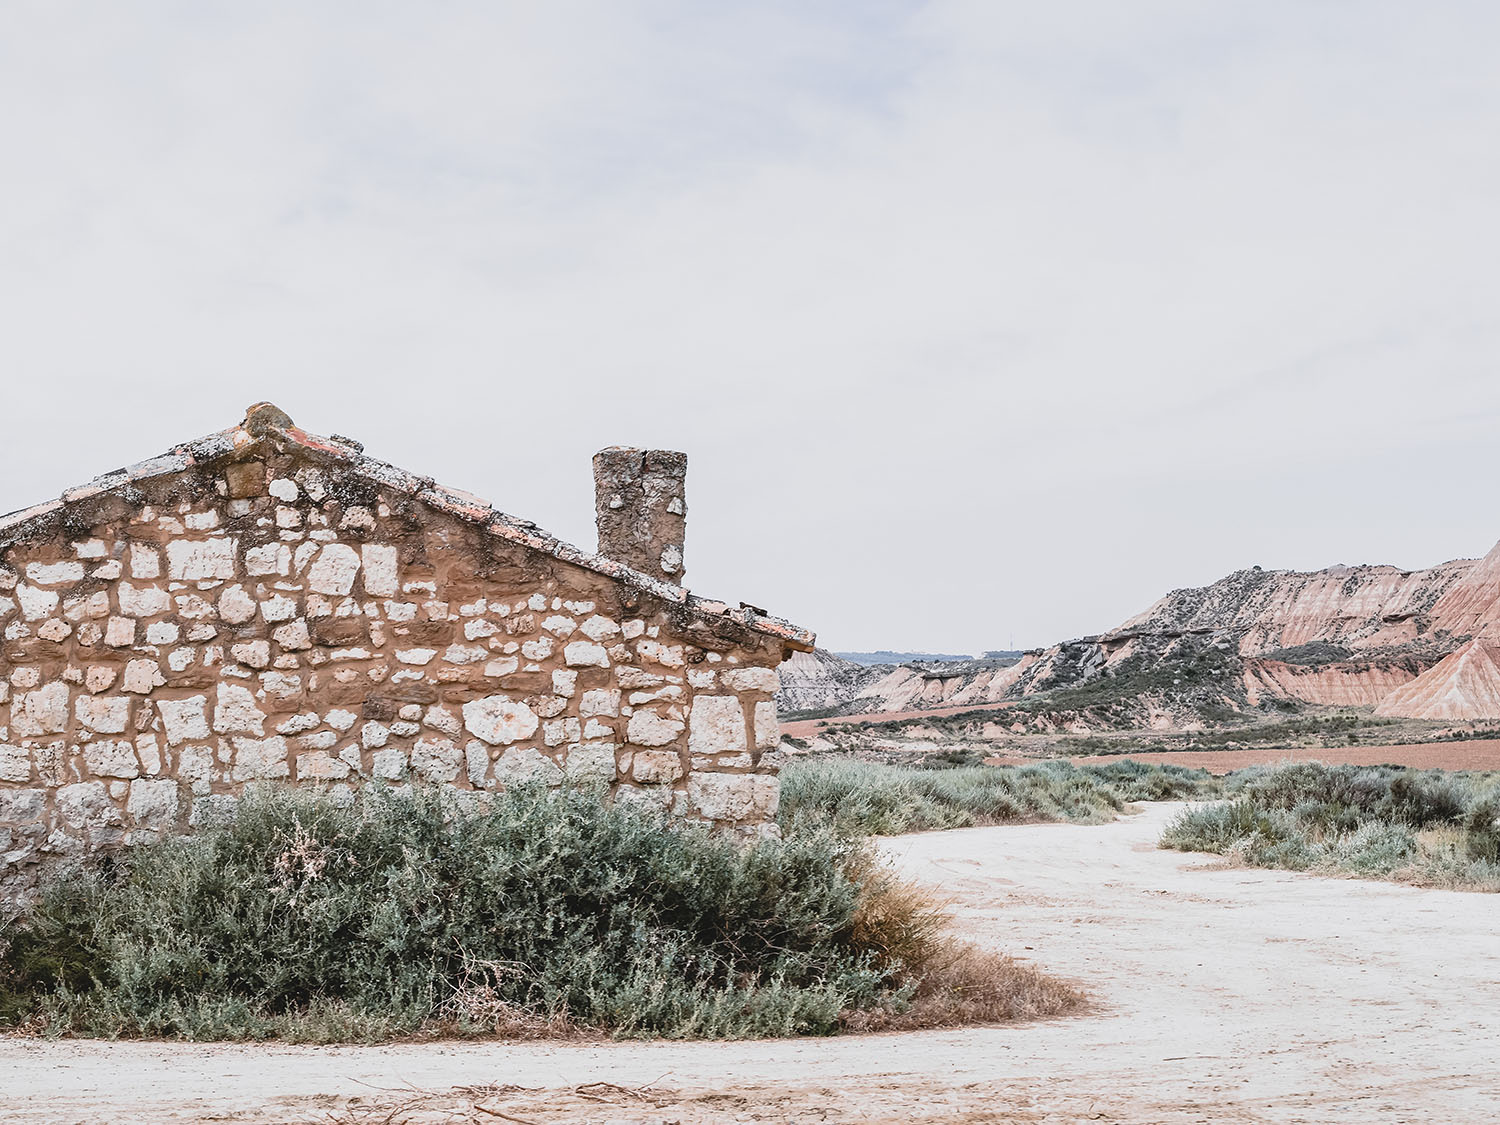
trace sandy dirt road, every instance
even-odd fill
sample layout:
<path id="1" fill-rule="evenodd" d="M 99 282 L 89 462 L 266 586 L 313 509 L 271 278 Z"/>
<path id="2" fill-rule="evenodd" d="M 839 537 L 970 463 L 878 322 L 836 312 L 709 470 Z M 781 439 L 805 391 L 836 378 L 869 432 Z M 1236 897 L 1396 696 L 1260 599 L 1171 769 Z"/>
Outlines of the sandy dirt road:
<path id="1" fill-rule="evenodd" d="M 1221 869 L 1211 857 L 1156 851 L 1153 844 L 1174 806 L 1156 805 L 1113 825 L 996 827 L 909 836 L 886 844 L 901 870 L 946 887 L 962 925 L 976 938 L 1082 982 L 1096 999 L 1091 1012 L 1058 1021 L 957 1031 L 738 1044 L 426 1044 L 363 1049 L 0 1040 L 0 1120 L 19 1123 L 228 1122 L 841 1122 L 884 1123 L 1047 1121 L 1196 1122 L 1478 1122 L 1500 1117 L 1500 896 L 1426 890 L 1273 872 Z M 412 1088 L 448 1093 L 419 1112 L 409 1103 Z"/>

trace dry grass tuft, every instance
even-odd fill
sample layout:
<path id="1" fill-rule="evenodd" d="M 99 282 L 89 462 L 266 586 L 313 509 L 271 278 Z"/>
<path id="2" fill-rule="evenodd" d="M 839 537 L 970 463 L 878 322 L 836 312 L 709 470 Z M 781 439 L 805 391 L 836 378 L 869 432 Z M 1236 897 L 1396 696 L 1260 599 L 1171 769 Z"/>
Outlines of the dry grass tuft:
<path id="1" fill-rule="evenodd" d="M 439 1009 L 435 1023 L 439 1028 L 448 1027 L 469 1035 L 477 1033 L 509 1040 L 523 1040 L 599 1038 L 605 1033 L 600 1029 L 579 1024 L 562 1008 L 540 1013 L 507 1000 L 507 985 L 525 974 L 525 967 L 512 963 L 466 957 L 462 974 L 449 997 Z"/>
<path id="2" fill-rule="evenodd" d="M 1065 1014 L 1081 1007 L 1085 998 L 1079 989 L 1015 958 L 964 942 L 948 941 L 938 948 L 919 978 L 909 1011 L 900 1014 L 872 1013 L 871 1024 L 890 1029 L 917 1029 L 1035 1019 Z"/>
<path id="3" fill-rule="evenodd" d="M 865 889 L 853 921 L 853 943 L 875 954 L 880 964 L 894 967 L 910 991 L 909 1005 L 903 1010 L 862 1010 L 843 1013 L 842 1028 L 849 1031 L 910 1030 L 1042 1018 L 1074 1011 L 1084 1003 L 1084 994 L 1074 986 L 1004 954 L 986 950 L 951 936 L 953 919 L 947 904 L 925 885 L 901 879 L 879 866 L 868 852 L 858 859 L 852 875 Z"/>

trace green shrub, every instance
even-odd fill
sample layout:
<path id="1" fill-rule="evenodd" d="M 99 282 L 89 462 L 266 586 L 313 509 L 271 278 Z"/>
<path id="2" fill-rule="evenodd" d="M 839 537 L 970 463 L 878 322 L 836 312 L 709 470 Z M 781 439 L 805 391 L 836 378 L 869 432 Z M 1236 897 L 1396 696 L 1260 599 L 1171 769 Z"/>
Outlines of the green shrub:
<path id="1" fill-rule="evenodd" d="M 1426 884 L 1500 891 L 1500 800 L 1491 777 L 1412 770 L 1397 766 L 1365 767 L 1299 762 L 1242 771 L 1226 780 L 1234 800 L 1186 809 L 1165 828 L 1161 847 L 1222 853 L 1254 866 L 1331 872 L 1374 878 L 1398 877 Z"/>
<path id="2" fill-rule="evenodd" d="M 1500 800 L 1492 795 L 1475 801 L 1468 811 L 1464 824 L 1466 854 L 1469 859 L 1494 864 L 1500 864 Z"/>
<path id="3" fill-rule="evenodd" d="M 52 1032 L 221 1038 L 373 1039 L 440 1027 L 461 1035 L 521 1026 L 606 1028 L 616 1034 L 729 1037 L 832 1032 L 848 1010 L 902 1007 L 915 983 L 911 968 L 888 963 L 851 937 L 862 888 L 852 873 L 857 849 L 823 832 L 741 846 L 623 809 L 604 808 L 594 794 L 520 789 L 462 806 L 436 793 L 371 793 L 352 809 L 303 793 L 276 791 L 246 801 L 232 827 L 89 860 L 50 882 L 38 907 L 0 940 L 0 1021 L 41 1021 Z"/>
<path id="4" fill-rule="evenodd" d="M 1205 771 L 1124 761 L 1103 766 L 1076 767 L 1062 760 L 1015 767 L 974 766 L 941 769 L 896 766 L 849 759 L 819 759 L 794 762 L 782 771 L 781 820 L 783 831 L 790 834 L 826 825 L 842 836 L 881 835 L 1028 820 L 1061 820 L 1096 824 L 1113 818 L 1128 802 L 1218 793 L 1220 783 Z"/>

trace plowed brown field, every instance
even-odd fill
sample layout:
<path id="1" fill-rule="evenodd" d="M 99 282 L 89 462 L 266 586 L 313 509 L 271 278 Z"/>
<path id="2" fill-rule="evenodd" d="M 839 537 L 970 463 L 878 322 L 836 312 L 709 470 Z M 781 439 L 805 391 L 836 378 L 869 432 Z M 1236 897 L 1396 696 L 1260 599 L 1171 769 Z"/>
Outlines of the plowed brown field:
<path id="1" fill-rule="evenodd" d="M 1146 763 L 1174 764 L 1192 768 L 1204 768 L 1215 774 L 1223 774 L 1249 766 L 1289 761 L 1319 761 L 1328 763 L 1365 765 L 1394 764 L 1426 769 L 1469 770 L 1500 770 L 1500 739 L 1475 740 L 1418 744 L 1311 748 L 1247 749 L 1216 751 L 1172 751 L 1074 757 L 1069 760 L 1078 765 L 1099 765 L 1129 759 Z M 1014 757 L 996 757 L 987 760 L 990 764 L 1013 765 L 1037 760 Z"/>

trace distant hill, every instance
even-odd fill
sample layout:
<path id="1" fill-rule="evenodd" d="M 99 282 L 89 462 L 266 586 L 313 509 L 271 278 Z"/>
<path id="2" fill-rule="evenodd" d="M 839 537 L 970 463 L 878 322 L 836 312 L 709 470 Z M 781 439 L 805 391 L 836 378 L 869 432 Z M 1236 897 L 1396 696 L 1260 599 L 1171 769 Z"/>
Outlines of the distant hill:
<path id="1" fill-rule="evenodd" d="M 1336 566 L 1312 573 L 1248 568 L 1205 587 L 1177 590 L 1112 631 L 997 660 L 898 652 L 823 654 L 826 666 L 805 663 L 798 686 L 808 705 L 861 713 L 944 706 L 1011 704 L 1054 715 L 1057 726 L 1076 731 L 1145 726 L 1160 729 L 1227 722 L 1256 711 L 1295 709 L 1300 704 L 1377 707 L 1382 715 L 1432 719 L 1500 720 L 1500 551 L 1500 546 L 1483 559 L 1454 561 L 1416 572 L 1389 566 Z"/>
<path id="2" fill-rule="evenodd" d="M 896 665 L 918 662 L 926 663 L 943 662 L 955 662 L 973 659 L 970 654 L 943 654 L 923 652 L 904 652 L 888 650 L 880 650 L 872 652 L 835 652 L 833 655 L 850 662 L 866 666 L 887 665 Z"/>

